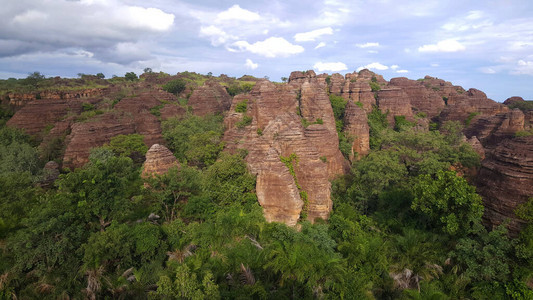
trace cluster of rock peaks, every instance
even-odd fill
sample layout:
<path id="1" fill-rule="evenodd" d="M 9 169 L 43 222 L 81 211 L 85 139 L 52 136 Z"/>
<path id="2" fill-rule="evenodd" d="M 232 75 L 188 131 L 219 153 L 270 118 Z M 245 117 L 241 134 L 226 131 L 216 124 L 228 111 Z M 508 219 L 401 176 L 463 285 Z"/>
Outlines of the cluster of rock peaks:
<path id="1" fill-rule="evenodd" d="M 486 220 L 493 224 L 499 224 L 506 218 L 511 218 L 511 230 L 519 230 L 520 222 L 514 215 L 514 209 L 532 196 L 533 176 L 533 146 L 531 137 L 513 138 L 516 132 L 530 129 L 533 122 L 533 111 L 510 110 L 507 106 L 524 100 L 514 96 L 502 104 L 491 100 L 481 91 L 474 89 L 467 90 L 440 79 L 428 76 L 415 81 L 402 77 L 386 81 L 383 77 L 368 70 L 344 74 L 317 74 L 313 71 L 291 73 L 287 84 L 274 83 L 267 80 L 258 80 L 250 92 L 231 97 L 225 87 L 231 79 L 223 75 L 216 80 L 209 79 L 199 86 L 189 84 L 180 96 L 187 97 L 191 112 L 200 116 L 223 113 L 226 130 L 224 135 L 225 151 L 234 152 L 244 148 L 249 152 L 246 161 L 251 172 L 257 176 L 256 192 L 267 220 L 294 225 L 302 217 L 312 221 L 317 218 L 327 219 L 332 207 L 330 179 L 348 172 L 350 165 L 369 152 L 369 129 L 367 115 L 376 107 L 386 113 L 392 127 L 398 116 L 416 124 L 417 130 L 428 130 L 430 122 L 458 121 L 466 125 L 465 134 L 467 140 L 484 159 L 479 173 L 477 185 L 486 205 Z M 122 134 L 141 133 L 149 149 L 143 169 L 143 177 L 166 173 L 170 167 L 179 165 L 170 151 L 163 146 L 165 142 L 161 134 L 161 121 L 171 117 L 184 115 L 186 111 L 176 96 L 162 90 L 161 85 L 171 79 L 153 75 L 135 85 L 127 87 L 113 86 L 74 93 L 41 93 L 38 98 L 24 94 L 9 94 L 4 101 L 18 110 L 7 125 L 24 129 L 27 133 L 42 138 L 43 147 L 57 138 L 65 143 L 62 167 L 81 167 L 87 162 L 90 149 L 108 143 L 112 137 Z M 351 151 L 345 158 L 340 151 L 337 125 L 330 100 L 331 94 L 346 101 L 342 132 L 351 138 Z"/>

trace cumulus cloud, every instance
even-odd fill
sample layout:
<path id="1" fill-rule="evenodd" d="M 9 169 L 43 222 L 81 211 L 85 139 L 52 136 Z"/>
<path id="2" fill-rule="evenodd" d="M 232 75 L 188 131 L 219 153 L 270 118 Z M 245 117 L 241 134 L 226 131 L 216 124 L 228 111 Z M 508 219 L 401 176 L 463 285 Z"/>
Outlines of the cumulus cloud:
<path id="1" fill-rule="evenodd" d="M 511 71 L 511 74 L 516 75 L 533 75 L 533 61 L 530 61 L 520 60 L 516 63 L 516 67 Z"/>
<path id="2" fill-rule="evenodd" d="M 256 63 L 255 63 L 250 59 L 246 59 L 245 67 L 249 68 L 249 69 L 253 70 L 257 69 L 259 65 Z"/>
<path id="3" fill-rule="evenodd" d="M 0 45 L 9 41 L 14 43 L 8 50 L 0 49 L 0 56 L 20 55 L 35 52 L 45 53 L 70 49 L 79 49 L 93 53 L 95 58 L 100 59 L 111 57 L 110 53 L 114 51 L 119 52 L 123 43 L 129 43 L 136 44 L 145 38 L 152 37 L 154 33 L 160 33 L 170 30 L 174 23 L 175 16 L 158 8 L 129 5 L 117 0 L 102 1 L 98 0 L 68 1 L 39 1 L 21 0 L 4 3 L 0 16 Z M 142 59 L 149 59 L 150 51 L 144 51 L 137 52 L 147 56 Z M 128 63 L 124 60 L 120 61 L 116 63 Z"/>
<path id="4" fill-rule="evenodd" d="M 232 21 L 253 22 L 261 19 L 261 16 L 257 13 L 241 8 L 237 3 L 228 9 L 217 14 L 215 21 L 219 23 L 223 22 Z"/>
<path id="5" fill-rule="evenodd" d="M 326 46 L 326 43 L 325 42 L 321 42 L 313 49 L 318 49 Z"/>
<path id="6" fill-rule="evenodd" d="M 397 65 L 393 65 L 389 67 L 393 70 L 395 70 L 399 68 L 399 66 Z"/>
<path id="7" fill-rule="evenodd" d="M 346 65 L 347 64 L 345 64 L 341 62 L 318 62 L 314 64 L 313 69 L 314 69 L 320 72 L 327 71 L 336 72 L 343 71 L 348 69 Z"/>
<path id="8" fill-rule="evenodd" d="M 247 51 L 256 54 L 271 58 L 278 57 L 285 57 L 303 52 L 304 48 L 301 46 L 292 44 L 283 38 L 277 37 L 271 37 L 263 41 L 256 42 L 252 44 L 246 41 L 238 41 L 232 44 L 227 50 L 234 51 Z"/>
<path id="9" fill-rule="evenodd" d="M 420 52 L 454 52 L 463 51 L 467 48 L 466 47 L 456 40 L 452 39 L 451 39 L 440 41 L 436 44 L 432 44 L 424 45 L 418 48 L 419 53 Z"/>
<path id="10" fill-rule="evenodd" d="M 218 46 L 222 44 L 224 44 L 232 40 L 234 40 L 238 39 L 238 37 L 231 35 L 227 33 L 221 29 L 215 26 L 211 25 L 206 27 L 202 26 L 200 29 L 200 36 L 202 37 L 206 37 L 210 38 L 212 46 Z"/>
<path id="11" fill-rule="evenodd" d="M 380 71 L 389 69 L 389 67 L 378 62 L 374 62 L 367 65 L 359 67 L 357 70 L 358 71 L 365 69 L 371 69 L 380 70 Z"/>
<path id="12" fill-rule="evenodd" d="M 397 70 L 396 73 L 407 73 L 410 71 L 403 69 L 401 70 Z"/>
<path id="13" fill-rule="evenodd" d="M 378 42 L 366 42 L 368 43 L 360 44 L 356 44 L 356 47 L 361 48 L 380 47 L 378 46 L 380 46 Z"/>
<path id="14" fill-rule="evenodd" d="M 294 35 L 294 37 L 295 41 L 300 42 L 310 41 L 314 41 L 321 36 L 326 35 L 332 35 L 334 30 L 330 27 L 326 27 L 324 28 L 318 29 L 311 31 L 302 33 L 298 33 Z"/>

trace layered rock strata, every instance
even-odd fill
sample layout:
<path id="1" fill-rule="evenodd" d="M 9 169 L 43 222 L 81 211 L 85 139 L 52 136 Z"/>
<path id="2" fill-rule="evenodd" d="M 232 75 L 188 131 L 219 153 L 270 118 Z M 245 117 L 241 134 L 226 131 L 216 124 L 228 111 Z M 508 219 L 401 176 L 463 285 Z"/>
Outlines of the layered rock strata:
<path id="1" fill-rule="evenodd" d="M 515 211 L 519 205 L 527 202 L 529 197 L 533 197 L 533 136 L 508 139 L 503 142 L 487 155 L 487 158 L 482 162 L 482 166 L 477 177 L 477 182 L 478 192 L 482 195 L 485 207 L 484 219 L 490 224 L 495 225 L 502 224 L 507 219 L 511 220 L 508 226 L 511 235 L 516 235 L 523 226 L 524 222 L 515 216 Z"/>
<path id="2" fill-rule="evenodd" d="M 231 104 L 231 96 L 227 92 L 221 85 L 214 81 L 206 81 L 204 85 L 194 90 L 188 101 L 188 103 L 192 108 L 195 115 L 204 116 L 208 114 L 214 114 L 221 113 L 226 111 L 230 108 Z"/>
<path id="3" fill-rule="evenodd" d="M 248 150 L 246 161 L 251 172 L 257 176 L 256 190 L 259 202 L 263 208 L 267 221 L 283 222 L 291 226 L 295 225 L 302 213 L 311 221 L 317 218 L 327 219 L 332 205 L 330 197 L 330 184 L 328 178 L 336 172 L 343 174 L 346 164 L 339 150 L 333 114 L 325 88 L 311 73 L 308 77 L 302 77 L 303 74 L 292 74 L 290 85 L 276 85 L 268 81 L 259 81 L 250 94 L 235 97 L 231 108 L 225 120 L 227 130 L 225 134 L 226 150 L 233 151 L 240 149 Z M 236 112 L 235 107 L 247 99 L 247 108 L 245 113 Z M 281 158 L 289 159 L 292 154 L 293 160 L 287 166 Z M 249 126 L 241 122 L 246 118 L 251 118 Z M 312 125 L 305 127 L 303 123 Z"/>
<path id="4" fill-rule="evenodd" d="M 350 156 L 350 160 L 352 161 L 360 159 L 363 156 L 367 155 L 370 149 L 369 142 L 369 128 L 367 115 L 364 109 L 359 106 L 350 100 L 348 101 L 345 109 L 344 126 L 344 131 L 350 135 L 353 139 L 353 141 Z"/>
<path id="5" fill-rule="evenodd" d="M 168 172 L 170 168 L 175 167 L 179 167 L 179 164 L 176 158 L 170 150 L 164 146 L 159 144 L 154 144 L 149 149 L 146 154 L 146 159 L 143 165 L 142 172 L 142 177 L 146 178 L 151 176 L 164 174 Z"/>

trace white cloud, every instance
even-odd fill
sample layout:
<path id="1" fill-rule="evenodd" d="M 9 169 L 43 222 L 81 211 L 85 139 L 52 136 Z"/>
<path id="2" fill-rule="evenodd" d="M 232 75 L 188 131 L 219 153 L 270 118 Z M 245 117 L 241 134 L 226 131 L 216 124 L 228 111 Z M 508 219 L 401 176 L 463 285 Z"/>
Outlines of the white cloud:
<path id="1" fill-rule="evenodd" d="M 393 65 L 389 67 L 393 70 L 395 70 L 399 68 L 399 66 L 397 65 Z"/>
<path id="2" fill-rule="evenodd" d="M 441 66 L 437 63 L 431 63 L 430 66 L 433 67 L 438 67 Z"/>
<path id="3" fill-rule="evenodd" d="M 374 62 L 367 65 L 359 67 L 357 70 L 358 71 L 365 69 L 385 70 L 389 69 L 389 67 L 382 64 L 378 62 Z"/>
<path id="4" fill-rule="evenodd" d="M 494 69 L 495 68 L 490 67 L 483 67 L 479 69 L 482 73 L 489 74 L 494 74 L 498 72 Z"/>
<path id="5" fill-rule="evenodd" d="M 407 73 L 410 71 L 403 69 L 401 70 L 397 70 L 396 73 Z"/>
<path id="6" fill-rule="evenodd" d="M 302 33 L 298 33 L 294 35 L 294 37 L 295 41 L 300 42 L 310 41 L 314 41 L 318 38 L 323 35 L 332 35 L 334 30 L 330 27 L 326 27 L 324 28 L 318 29 L 311 31 Z"/>
<path id="7" fill-rule="evenodd" d="M 217 14 L 215 22 L 220 23 L 229 21 L 233 21 L 252 22 L 260 20 L 261 16 L 258 14 L 242 8 L 236 4 L 228 9 Z"/>
<path id="8" fill-rule="evenodd" d="M 380 53 L 378 51 L 372 50 L 368 50 L 367 53 L 374 54 Z"/>
<path id="9" fill-rule="evenodd" d="M 470 11 L 467 16 L 466 19 L 473 20 L 480 19 L 484 15 L 483 11 L 475 10 L 474 11 Z"/>
<path id="10" fill-rule="evenodd" d="M 313 49 L 318 49 L 326 46 L 326 43 L 325 42 L 321 42 Z"/>
<path id="11" fill-rule="evenodd" d="M 378 47 L 380 46 L 378 42 L 366 42 L 368 43 L 361 44 L 357 44 L 355 45 L 359 48 L 363 48 Z"/>
<path id="12" fill-rule="evenodd" d="M 467 48 L 466 47 L 456 40 L 452 39 L 451 39 L 440 41 L 436 44 L 432 44 L 424 45 L 418 48 L 419 53 L 420 52 L 454 52 L 463 51 Z"/>
<path id="13" fill-rule="evenodd" d="M 230 45 L 237 48 L 228 48 L 228 50 L 233 51 L 248 51 L 252 53 L 272 58 L 277 57 L 285 57 L 303 52 L 304 48 L 301 46 L 292 44 L 283 38 L 275 37 L 269 37 L 271 38 L 251 44 L 246 41 L 238 41 Z"/>
<path id="14" fill-rule="evenodd" d="M 202 26 L 200 29 L 200 36 L 203 37 L 207 37 L 211 39 L 211 43 L 213 46 L 217 46 L 229 42 L 229 41 L 238 39 L 238 37 L 231 35 L 227 33 L 221 29 L 215 26 L 211 25 L 206 27 Z"/>
<path id="15" fill-rule="evenodd" d="M 173 14 L 168 14 L 159 9 L 155 8 L 144 8 L 135 6 L 128 8 L 128 14 L 127 19 L 130 26 L 138 28 L 149 28 L 155 31 L 166 31 L 173 25 L 175 17 Z"/>
<path id="16" fill-rule="evenodd" d="M 531 61 L 519 60 L 516 65 L 516 66 L 511 72 L 511 74 L 516 75 L 533 75 L 533 61 Z"/>
<path id="17" fill-rule="evenodd" d="M 246 59 L 246 61 L 245 66 L 250 69 L 253 70 L 257 69 L 259 65 L 256 63 L 252 63 L 254 62 L 250 59 Z"/>
<path id="18" fill-rule="evenodd" d="M 345 64 L 341 62 L 317 62 L 312 68 L 320 72 L 327 71 L 336 72 L 343 71 L 348 69 L 346 65 L 347 64 Z"/>

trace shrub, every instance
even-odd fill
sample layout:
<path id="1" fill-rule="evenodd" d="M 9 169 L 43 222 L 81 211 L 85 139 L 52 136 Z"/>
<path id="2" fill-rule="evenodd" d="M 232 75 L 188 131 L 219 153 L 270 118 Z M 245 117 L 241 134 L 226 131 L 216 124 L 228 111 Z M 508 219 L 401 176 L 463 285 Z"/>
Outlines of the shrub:
<path id="1" fill-rule="evenodd" d="M 376 82 L 372 81 L 371 80 L 370 85 L 372 92 L 376 92 L 380 90 L 381 90 L 381 86 Z"/>
<path id="2" fill-rule="evenodd" d="M 163 90 L 173 94 L 178 94 L 185 90 L 186 86 L 186 82 L 182 79 L 176 79 L 168 82 L 164 85 L 162 86 Z"/>
<path id="3" fill-rule="evenodd" d="M 247 126 L 251 124 L 253 118 L 249 116 L 245 115 L 244 115 L 241 121 L 237 122 L 236 125 L 238 128 L 242 128 Z"/>
<path id="4" fill-rule="evenodd" d="M 133 72 L 127 72 L 125 75 L 125 79 L 128 81 L 134 81 L 138 79 L 138 76 Z"/>
<path id="5" fill-rule="evenodd" d="M 244 99 L 244 100 L 240 102 L 236 105 L 235 110 L 237 112 L 242 113 L 246 112 L 247 108 L 247 105 L 248 99 Z"/>

